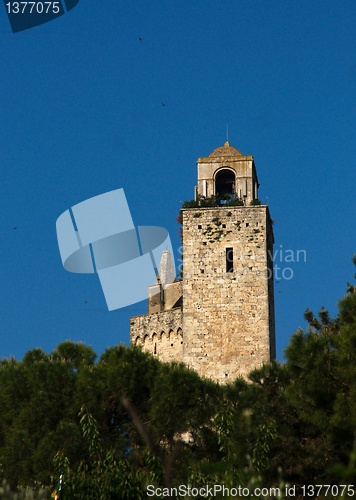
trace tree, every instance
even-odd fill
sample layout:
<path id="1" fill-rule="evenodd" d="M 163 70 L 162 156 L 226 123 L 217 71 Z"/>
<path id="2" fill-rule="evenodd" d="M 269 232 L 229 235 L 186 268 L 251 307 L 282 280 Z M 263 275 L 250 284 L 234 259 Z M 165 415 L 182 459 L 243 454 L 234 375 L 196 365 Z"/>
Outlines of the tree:
<path id="1" fill-rule="evenodd" d="M 39 484 L 53 488 L 62 474 L 64 491 L 71 498 L 146 498 L 146 485 L 152 484 L 157 486 L 187 484 L 202 486 L 209 484 L 274 487 L 279 486 L 283 480 L 295 485 L 350 482 L 356 475 L 356 287 L 348 284 L 348 292 L 339 302 L 339 315 L 333 320 L 323 307 L 317 316 L 307 309 L 305 315 L 308 325 L 305 331 L 299 330 L 292 336 L 286 352 L 287 363 L 271 362 L 250 373 L 249 381 L 238 379 L 228 385 L 220 385 L 200 377 L 184 365 L 177 363 L 161 363 L 158 359 L 136 347 L 119 346 L 107 349 L 98 361 L 91 347 L 68 341 L 61 343 L 50 355 L 36 348 L 26 353 L 22 362 L 11 359 L 0 361 L 0 485 L 4 478 L 3 494 L 24 494 L 25 489 L 36 498 Z"/>

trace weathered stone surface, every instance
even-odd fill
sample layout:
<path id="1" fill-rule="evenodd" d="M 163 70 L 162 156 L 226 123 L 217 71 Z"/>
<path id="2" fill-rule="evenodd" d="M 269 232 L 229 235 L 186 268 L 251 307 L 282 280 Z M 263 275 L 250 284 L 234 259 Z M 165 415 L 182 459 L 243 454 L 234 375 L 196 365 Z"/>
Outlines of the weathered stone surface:
<path id="1" fill-rule="evenodd" d="M 166 362 L 171 361 L 183 361 L 183 343 L 182 320 L 182 311 L 180 307 L 167 311 L 151 314 L 132 317 L 130 320 L 130 337 L 132 345 L 141 345 L 144 350 L 149 352 L 156 356 L 162 361 Z"/>
<path id="2" fill-rule="evenodd" d="M 201 375 L 220 381 L 231 380 L 240 375 L 245 376 L 254 368 L 275 357 L 274 327 L 273 278 L 269 255 L 272 255 L 273 236 L 268 206 L 259 206 L 247 207 L 236 207 L 183 209 L 183 245 L 184 249 L 183 292 L 183 323 L 184 339 L 183 360 Z M 231 256 L 231 251 L 226 249 L 233 249 L 232 263 L 228 262 Z M 233 269 L 227 272 L 227 264 L 232 265 Z"/>
<path id="3" fill-rule="evenodd" d="M 215 149 L 209 157 L 198 159 L 198 194 L 205 196 L 216 194 L 217 188 L 243 199 L 245 206 L 223 206 L 208 208 L 189 208 L 182 210 L 183 232 L 183 281 L 169 284 L 164 290 L 159 282 L 150 288 L 149 314 L 131 318 L 131 343 L 140 345 L 163 361 L 182 361 L 194 369 L 202 376 L 221 382 L 231 381 L 238 376 L 246 377 L 250 371 L 275 358 L 275 335 L 273 273 L 273 232 L 268 207 L 260 205 L 249 206 L 250 202 L 257 198 L 258 180 L 252 156 L 244 156 L 226 142 L 223 147 Z M 176 306 L 183 297 L 183 307 Z M 222 171 L 226 173 L 225 177 L 218 178 Z"/>
<path id="4" fill-rule="evenodd" d="M 217 148 L 207 157 L 202 157 L 197 160 L 198 178 L 198 183 L 197 190 L 198 194 L 207 197 L 218 194 L 216 183 L 217 177 L 222 171 L 231 172 L 234 177 L 234 186 L 233 191 L 235 195 L 243 200 L 247 206 L 253 200 L 258 198 L 258 179 L 253 157 L 250 155 L 246 156 L 241 154 L 236 148 L 230 146 L 228 141 L 221 147 Z"/>

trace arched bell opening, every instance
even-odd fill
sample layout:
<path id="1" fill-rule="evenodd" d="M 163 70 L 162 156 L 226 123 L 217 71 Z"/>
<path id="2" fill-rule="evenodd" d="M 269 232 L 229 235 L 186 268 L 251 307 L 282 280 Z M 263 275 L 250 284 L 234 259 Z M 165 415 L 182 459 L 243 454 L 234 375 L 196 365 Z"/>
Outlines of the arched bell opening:
<path id="1" fill-rule="evenodd" d="M 235 173 L 229 169 L 222 169 L 215 175 L 215 194 L 221 198 L 227 195 L 235 195 Z"/>

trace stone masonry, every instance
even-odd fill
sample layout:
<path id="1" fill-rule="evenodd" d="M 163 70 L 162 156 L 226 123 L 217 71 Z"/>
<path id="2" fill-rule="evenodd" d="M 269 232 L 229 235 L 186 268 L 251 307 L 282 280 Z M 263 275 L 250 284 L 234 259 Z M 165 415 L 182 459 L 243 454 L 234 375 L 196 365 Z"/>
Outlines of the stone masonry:
<path id="1" fill-rule="evenodd" d="M 180 307 L 173 309 L 158 313 L 154 313 L 130 318 L 131 344 L 142 346 L 143 350 L 150 352 L 164 362 L 175 361 L 183 361 L 183 344 L 182 321 L 182 310 Z"/>
<path id="2" fill-rule="evenodd" d="M 219 382 L 229 382 L 240 376 L 247 377 L 250 371 L 275 358 L 275 331 L 273 277 L 273 229 L 268 207 L 258 203 L 258 181 L 253 156 L 244 156 L 227 142 L 223 146 L 216 149 L 209 156 L 198 159 L 198 185 L 196 189 L 197 207 L 182 209 L 183 259 L 183 279 L 169 284 L 162 283 L 160 276 L 164 277 L 169 269 L 169 256 L 165 251 L 156 281 L 149 289 L 149 314 L 131 318 L 130 325 L 131 344 L 138 345 L 163 361 L 182 361 L 203 376 Z M 212 194 L 241 200 L 242 206 L 224 204 L 214 207 L 199 207 L 199 198 L 209 198 Z"/>
<path id="3" fill-rule="evenodd" d="M 275 358 L 274 325 L 274 314 L 271 259 L 273 242 L 271 222 L 267 206 L 237 207 L 190 209 L 183 209 L 183 243 L 184 249 L 183 266 L 183 323 L 184 339 L 183 360 L 202 375 L 220 381 L 231 381 L 239 375 L 247 376 L 250 371 Z"/>

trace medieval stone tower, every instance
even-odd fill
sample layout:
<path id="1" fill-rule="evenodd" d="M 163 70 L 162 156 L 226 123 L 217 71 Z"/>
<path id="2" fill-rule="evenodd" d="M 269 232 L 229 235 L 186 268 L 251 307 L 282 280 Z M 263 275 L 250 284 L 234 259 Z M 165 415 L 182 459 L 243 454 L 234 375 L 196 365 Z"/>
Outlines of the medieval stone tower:
<path id="1" fill-rule="evenodd" d="M 149 314 L 131 318 L 131 343 L 140 345 L 163 361 L 182 361 L 202 375 L 220 382 L 231 381 L 240 375 L 246 377 L 250 371 L 275 358 L 275 339 L 273 273 L 273 232 L 268 207 L 259 203 L 258 196 L 258 180 L 253 157 L 243 155 L 227 142 L 223 146 L 216 149 L 207 157 L 197 159 L 198 179 L 194 207 L 181 209 L 183 240 L 183 278 L 163 287 L 159 276 L 156 284 L 149 288 Z M 169 255 L 163 254 L 159 275 L 170 272 Z"/>

